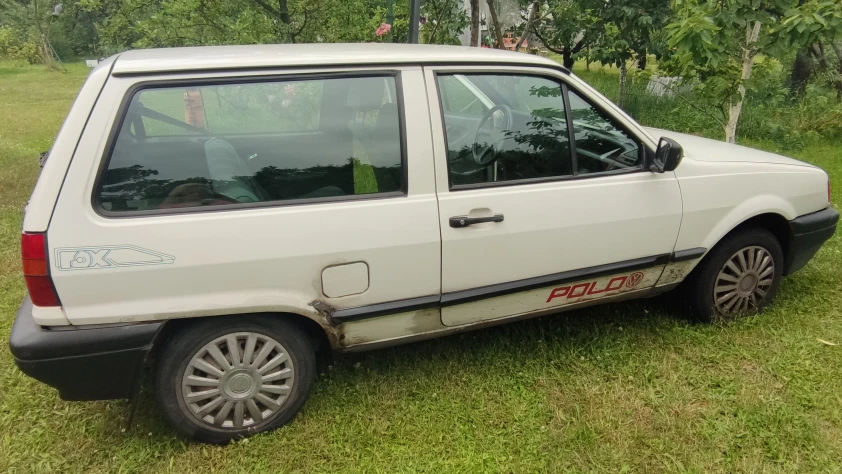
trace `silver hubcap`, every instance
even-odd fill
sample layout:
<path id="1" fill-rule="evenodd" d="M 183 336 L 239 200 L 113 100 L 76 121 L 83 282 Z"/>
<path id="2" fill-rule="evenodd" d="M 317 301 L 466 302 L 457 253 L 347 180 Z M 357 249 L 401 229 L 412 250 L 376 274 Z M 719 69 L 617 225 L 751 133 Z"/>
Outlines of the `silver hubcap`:
<path id="1" fill-rule="evenodd" d="M 773 282 L 774 276 L 774 262 L 771 255 L 766 249 L 756 246 L 751 246 L 740 250 L 730 257 L 718 274 L 714 287 L 714 301 L 717 312 L 722 315 L 732 315 L 756 310 L 765 298 Z"/>
<path id="2" fill-rule="evenodd" d="M 182 379 L 182 391 L 185 402 L 194 416 L 198 419 L 217 428 L 230 428 L 237 429 L 256 424 L 274 415 L 285 402 L 292 389 L 294 381 L 294 366 L 285 348 L 272 338 L 258 333 L 242 332 L 219 337 L 202 347 L 191 359 Z"/>

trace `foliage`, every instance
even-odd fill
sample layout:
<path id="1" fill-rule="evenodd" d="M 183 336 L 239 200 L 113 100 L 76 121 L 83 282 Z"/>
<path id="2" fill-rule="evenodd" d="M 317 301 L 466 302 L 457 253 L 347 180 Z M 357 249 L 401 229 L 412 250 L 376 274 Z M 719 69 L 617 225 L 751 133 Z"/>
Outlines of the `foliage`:
<path id="1" fill-rule="evenodd" d="M 41 62 L 41 54 L 36 44 L 28 39 L 25 34 L 20 31 L 8 26 L 0 26 L 0 57 L 5 57 L 10 59 L 18 64 L 35 64 Z"/>
<path id="2" fill-rule="evenodd" d="M 788 10 L 783 19 L 774 29 L 777 33 L 782 33 L 782 40 L 778 54 L 783 53 L 787 48 L 792 46 L 799 47 L 809 45 L 817 41 L 832 41 L 838 38 L 842 38 L 842 2 L 835 0 L 810 0 L 802 5 Z"/>
<path id="3" fill-rule="evenodd" d="M 597 42 L 601 36 L 599 25 L 600 20 L 599 13 L 593 9 L 586 3 L 576 0 L 549 0 L 541 3 L 538 18 L 534 23 L 533 31 L 547 49 L 561 55 L 565 67 L 571 68 L 576 55 Z M 524 8 L 533 2 L 529 1 L 521 4 Z"/>
<path id="4" fill-rule="evenodd" d="M 648 51 L 660 52 L 656 33 L 666 25 L 671 15 L 668 0 L 588 0 L 592 2 L 594 11 L 598 12 L 603 38 L 597 51 L 596 58 L 605 64 L 614 64 L 618 67 L 635 58 L 645 62 L 645 57 Z"/>
<path id="5" fill-rule="evenodd" d="M 427 0 L 421 6 L 421 14 L 426 20 L 420 31 L 421 42 L 439 44 L 460 44 L 459 36 L 470 24 L 470 19 L 458 0 Z"/>
<path id="6" fill-rule="evenodd" d="M 666 27 L 667 45 L 677 51 L 669 65 L 669 69 L 693 81 L 699 96 L 707 99 L 705 105 L 720 117 L 727 141 L 734 142 L 736 138 L 736 129 L 747 90 L 752 90 L 751 77 L 757 54 L 772 54 L 781 36 L 772 33 L 789 5 L 789 0 L 675 0 L 676 19 Z"/>

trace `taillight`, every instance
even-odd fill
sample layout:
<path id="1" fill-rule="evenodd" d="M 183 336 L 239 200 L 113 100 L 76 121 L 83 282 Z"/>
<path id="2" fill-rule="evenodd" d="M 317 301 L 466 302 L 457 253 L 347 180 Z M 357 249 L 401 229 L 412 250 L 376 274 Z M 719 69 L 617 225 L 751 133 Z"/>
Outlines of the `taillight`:
<path id="1" fill-rule="evenodd" d="M 23 273 L 28 291 L 33 304 L 37 306 L 60 306 L 60 301 L 50 278 L 45 235 L 41 233 L 22 233 L 21 238 L 21 249 Z"/>

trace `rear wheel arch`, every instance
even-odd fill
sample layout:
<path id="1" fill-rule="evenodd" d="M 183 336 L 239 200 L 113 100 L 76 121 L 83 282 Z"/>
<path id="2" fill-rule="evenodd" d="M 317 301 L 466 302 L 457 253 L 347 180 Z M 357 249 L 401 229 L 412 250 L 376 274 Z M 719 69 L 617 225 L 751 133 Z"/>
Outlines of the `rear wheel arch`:
<path id="1" fill-rule="evenodd" d="M 214 318 L 232 318 L 254 316 L 269 318 L 283 319 L 291 322 L 302 329 L 310 338 L 314 348 L 318 351 L 331 350 L 334 345 L 331 330 L 323 326 L 312 318 L 300 314 L 285 312 L 270 312 L 268 313 L 251 313 L 190 318 L 173 319 L 166 321 L 152 342 L 151 348 L 147 362 L 147 366 L 153 366 L 156 358 L 168 340 L 189 329 L 196 324 Z"/>

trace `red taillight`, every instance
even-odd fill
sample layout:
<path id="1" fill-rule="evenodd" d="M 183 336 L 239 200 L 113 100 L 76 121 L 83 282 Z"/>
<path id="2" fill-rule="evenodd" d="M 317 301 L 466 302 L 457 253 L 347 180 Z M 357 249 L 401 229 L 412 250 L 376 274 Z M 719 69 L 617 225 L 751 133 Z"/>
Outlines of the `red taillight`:
<path id="1" fill-rule="evenodd" d="M 37 306 L 60 306 L 60 302 L 50 278 L 45 237 L 44 233 L 22 233 L 21 238 L 21 249 L 23 273 L 28 291 L 33 304 Z"/>

